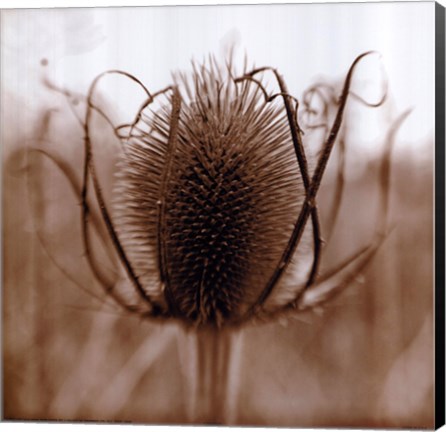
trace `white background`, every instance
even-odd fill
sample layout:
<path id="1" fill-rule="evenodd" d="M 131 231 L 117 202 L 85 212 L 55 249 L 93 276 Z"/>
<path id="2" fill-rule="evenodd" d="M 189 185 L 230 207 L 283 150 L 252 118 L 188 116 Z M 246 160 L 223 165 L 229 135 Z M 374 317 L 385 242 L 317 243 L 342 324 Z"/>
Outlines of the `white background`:
<path id="1" fill-rule="evenodd" d="M 171 83 L 171 72 L 177 70 L 189 70 L 191 58 L 201 60 L 210 53 L 222 56 L 225 48 L 234 42 L 239 48 L 240 57 L 246 52 L 249 59 L 259 66 L 274 66 L 284 75 L 291 93 L 299 97 L 305 88 L 318 76 L 341 79 L 356 56 L 368 50 L 376 50 L 381 54 L 390 85 L 390 96 L 395 105 L 396 114 L 410 108 L 414 109 L 409 120 L 398 133 L 402 141 L 421 142 L 432 137 L 434 105 L 433 93 L 434 55 L 434 29 L 433 2 L 388 3 L 324 4 L 283 5 L 272 9 L 269 5 L 222 7 L 179 7 L 88 9 L 71 10 L 69 14 L 61 9 L 23 12 L 6 11 L 2 26 L 2 45 L 11 48 L 4 51 L 2 78 L 8 89 L 29 94 L 32 77 L 38 78 L 42 71 L 39 61 L 43 58 L 49 59 L 49 64 L 45 71 L 54 83 L 65 88 L 85 92 L 94 77 L 107 69 L 123 69 L 137 76 L 152 90 L 160 89 Z M 369 80 L 379 89 L 379 74 Z M 36 88 L 35 103 L 42 101 Z M 373 127 L 363 133 L 371 134 Z"/>

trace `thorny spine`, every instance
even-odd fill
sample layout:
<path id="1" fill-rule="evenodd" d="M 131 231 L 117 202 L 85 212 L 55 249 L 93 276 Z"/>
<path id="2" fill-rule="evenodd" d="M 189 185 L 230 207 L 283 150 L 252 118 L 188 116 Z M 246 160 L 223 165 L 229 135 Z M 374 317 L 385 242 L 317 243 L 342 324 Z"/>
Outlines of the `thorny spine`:
<path id="1" fill-rule="evenodd" d="M 172 162 L 175 152 L 177 141 L 177 134 L 181 105 L 181 98 L 177 88 L 173 86 L 171 122 L 167 147 L 167 156 L 166 165 L 164 169 L 161 185 L 158 213 L 158 247 L 160 276 L 161 282 L 164 286 L 167 301 L 174 315 L 178 313 L 171 289 L 167 262 L 166 233 L 166 204 L 165 200 L 168 183 L 169 182 L 172 168 Z"/>

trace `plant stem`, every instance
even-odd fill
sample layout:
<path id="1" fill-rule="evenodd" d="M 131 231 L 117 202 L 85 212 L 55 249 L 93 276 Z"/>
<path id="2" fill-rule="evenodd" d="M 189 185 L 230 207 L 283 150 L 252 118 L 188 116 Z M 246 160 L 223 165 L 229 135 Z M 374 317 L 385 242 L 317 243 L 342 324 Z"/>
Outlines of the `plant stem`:
<path id="1" fill-rule="evenodd" d="M 186 390 L 185 399 L 188 421 L 197 424 L 211 424 L 216 425 L 231 424 L 235 422 L 238 388 L 238 376 L 240 367 L 242 340 L 240 330 L 219 329 L 209 328 L 208 329 L 192 330 L 187 331 L 185 349 L 180 350 L 181 355 L 185 354 L 182 363 L 185 372 Z"/>

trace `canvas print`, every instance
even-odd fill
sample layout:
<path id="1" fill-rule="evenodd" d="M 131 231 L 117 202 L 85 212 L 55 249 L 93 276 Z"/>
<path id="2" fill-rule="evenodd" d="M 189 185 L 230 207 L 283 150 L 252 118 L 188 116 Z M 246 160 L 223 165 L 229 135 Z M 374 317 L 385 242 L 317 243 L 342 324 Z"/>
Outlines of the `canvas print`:
<path id="1" fill-rule="evenodd" d="M 2 10 L 1 15 L 1 114 L 3 241 L 2 246 L 3 420 L 126 422 L 134 424 L 180 424 L 271 427 L 432 428 L 434 424 L 434 25 L 434 2 L 93 8 Z"/>

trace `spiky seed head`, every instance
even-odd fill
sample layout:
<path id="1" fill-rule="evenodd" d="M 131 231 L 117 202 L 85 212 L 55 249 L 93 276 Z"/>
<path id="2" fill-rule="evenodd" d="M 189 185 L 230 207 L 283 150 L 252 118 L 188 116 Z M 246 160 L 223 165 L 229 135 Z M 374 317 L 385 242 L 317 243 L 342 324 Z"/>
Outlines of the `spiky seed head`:
<path id="1" fill-rule="evenodd" d="M 169 101 L 144 113 L 143 120 L 148 132 L 127 142 L 120 168 L 115 204 L 121 241 L 126 249 L 141 283 L 154 302 L 166 306 L 159 271 L 159 211 L 161 199 L 165 205 L 165 252 L 169 286 L 177 314 L 189 322 L 222 324 L 239 318 L 258 297 L 281 258 L 302 204 L 304 195 L 285 111 L 281 102 L 267 103 L 257 83 L 250 81 L 234 83 L 232 65 L 222 69 L 213 59 L 206 64 L 195 66 L 192 76 L 178 75 L 175 80 L 182 97 L 175 152 L 167 155 L 172 109 Z M 169 155 L 172 159 L 171 173 L 163 186 L 163 174 Z"/>

